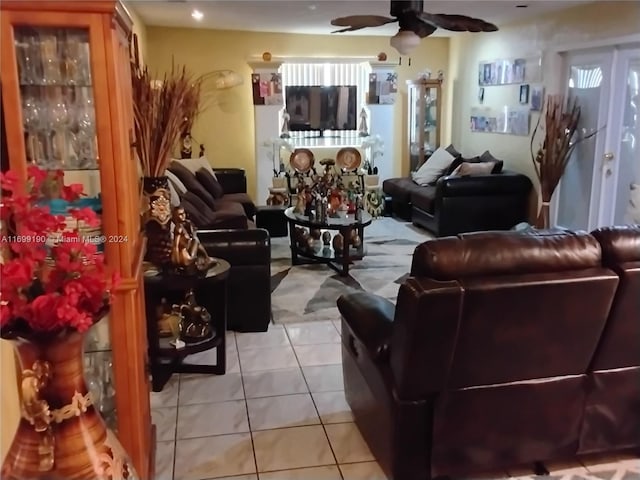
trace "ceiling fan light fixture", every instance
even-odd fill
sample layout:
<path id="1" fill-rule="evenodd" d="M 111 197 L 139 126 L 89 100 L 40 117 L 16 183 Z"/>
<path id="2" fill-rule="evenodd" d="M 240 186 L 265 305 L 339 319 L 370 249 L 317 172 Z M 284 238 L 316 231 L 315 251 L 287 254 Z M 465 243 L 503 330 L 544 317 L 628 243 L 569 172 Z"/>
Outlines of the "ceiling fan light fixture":
<path id="1" fill-rule="evenodd" d="M 197 21 L 201 21 L 203 19 L 204 15 L 200 10 L 194 9 L 191 14 L 192 18 Z"/>
<path id="2" fill-rule="evenodd" d="M 390 45 L 398 51 L 402 55 L 407 55 L 413 51 L 420 43 L 420 37 L 412 31 L 406 30 L 399 30 L 397 34 L 390 38 Z"/>

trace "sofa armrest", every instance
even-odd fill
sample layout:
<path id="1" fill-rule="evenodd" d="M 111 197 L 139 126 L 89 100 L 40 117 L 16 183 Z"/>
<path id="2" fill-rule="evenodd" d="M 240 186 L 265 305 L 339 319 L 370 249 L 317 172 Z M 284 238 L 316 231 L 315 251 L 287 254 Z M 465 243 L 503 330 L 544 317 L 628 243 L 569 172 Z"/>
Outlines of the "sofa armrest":
<path id="1" fill-rule="evenodd" d="M 393 321 L 395 313 L 395 305 L 388 300 L 373 294 L 364 291 L 340 296 L 337 301 L 338 308 L 346 323 L 355 337 L 364 345 L 374 359 L 388 359 L 388 348 L 393 326 Z"/>
<path id="2" fill-rule="evenodd" d="M 242 193 L 247 193 L 247 186 L 245 170 L 237 168 L 213 168 L 218 181 L 221 185 L 225 194 Z"/>
<path id="3" fill-rule="evenodd" d="M 198 237 L 208 254 L 213 257 L 221 258 L 228 261 L 232 266 L 249 265 L 270 265 L 271 255 L 270 237 L 267 231 L 263 229 L 251 229 L 243 230 L 230 229 L 226 230 L 198 230 Z"/>
<path id="4" fill-rule="evenodd" d="M 527 196 L 532 186 L 530 179 L 525 175 L 514 172 L 504 171 L 502 173 L 496 174 L 465 176 L 445 176 L 440 178 L 436 184 L 436 198 L 441 197 L 497 195 L 508 195 L 520 193 Z"/>

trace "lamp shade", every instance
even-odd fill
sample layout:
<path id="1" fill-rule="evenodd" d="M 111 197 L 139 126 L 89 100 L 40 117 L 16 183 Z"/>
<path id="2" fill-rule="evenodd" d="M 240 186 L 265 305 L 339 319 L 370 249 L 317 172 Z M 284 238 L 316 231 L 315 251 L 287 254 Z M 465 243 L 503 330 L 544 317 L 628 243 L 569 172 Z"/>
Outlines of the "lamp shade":
<path id="1" fill-rule="evenodd" d="M 407 55 L 412 51 L 419 45 L 420 41 L 420 37 L 413 32 L 408 30 L 399 30 L 397 34 L 390 38 L 390 45 L 398 51 L 402 55 Z"/>

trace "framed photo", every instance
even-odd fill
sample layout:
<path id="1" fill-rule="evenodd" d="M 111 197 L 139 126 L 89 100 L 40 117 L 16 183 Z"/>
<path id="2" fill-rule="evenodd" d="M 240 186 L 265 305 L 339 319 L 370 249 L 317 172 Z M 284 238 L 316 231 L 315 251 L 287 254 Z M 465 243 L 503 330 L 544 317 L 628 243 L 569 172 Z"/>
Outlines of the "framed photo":
<path id="1" fill-rule="evenodd" d="M 530 85 L 526 84 L 520 86 L 519 101 L 520 104 L 527 104 L 529 101 L 529 86 Z"/>
<path id="2" fill-rule="evenodd" d="M 531 105 L 531 111 L 541 111 L 543 106 L 544 96 L 544 88 L 541 86 L 532 86 L 530 95 Z"/>
<path id="3" fill-rule="evenodd" d="M 484 100 L 484 94 L 485 92 L 483 87 L 480 87 L 478 93 L 478 100 L 480 104 L 482 104 Z"/>

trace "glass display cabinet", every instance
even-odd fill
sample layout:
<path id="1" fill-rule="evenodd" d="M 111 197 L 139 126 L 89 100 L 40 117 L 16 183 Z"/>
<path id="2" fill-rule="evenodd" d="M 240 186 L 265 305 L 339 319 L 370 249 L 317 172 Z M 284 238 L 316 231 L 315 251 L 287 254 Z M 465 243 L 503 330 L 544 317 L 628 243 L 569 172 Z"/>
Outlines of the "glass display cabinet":
<path id="1" fill-rule="evenodd" d="M 9 167 L 25 179 L 29 163 L 48 169 L 65 170 L 65 183 L 82 183 L 89 197 L 85 202 L 101 216 L 101 226 L 89 233 L 100 242 L 98 248 L 104 252 L 107 268 L 119 272 L 122 280 L 114 293 L 114 300 L 109 316 L 94 326 L 85 346 L 86 379 L 96 404 L 132 459 L 140 478 L 150 478 L 154 444 L 150 413 L 146 329 L 141 266 L 145 247 L 140 227 L 140 197 L 139 178 L 133 152 L 133 122 L 129 54 L 132 22 L 124 7 L 117 1 L 38 1 L 40 2 L 3 1 L 0 7 L 2 101 L 4 110 Z"/>
<path id="2" fill-rule="evenodd" d="M 441 90 L 442 80 L 425 78 L 407 81 L 408 89 L 408 126 L 409 160 L 410 172 L 417 170 L 427 157 L 440 146 L 441 102 Z"/>

